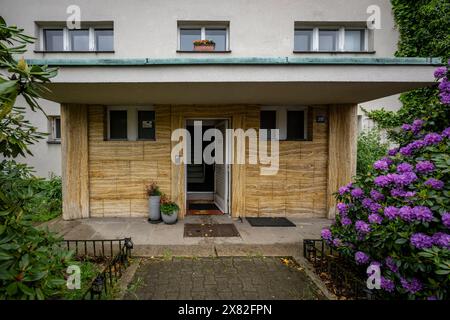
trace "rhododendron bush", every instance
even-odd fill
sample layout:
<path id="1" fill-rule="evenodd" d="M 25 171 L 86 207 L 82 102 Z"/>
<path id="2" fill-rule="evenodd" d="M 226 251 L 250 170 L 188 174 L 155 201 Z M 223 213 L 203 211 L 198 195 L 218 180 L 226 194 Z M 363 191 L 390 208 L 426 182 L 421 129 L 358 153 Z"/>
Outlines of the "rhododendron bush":
<path id="1" fill-rule="evenodd" d="M 449 299 L 450 279 L 450 190 L 449 182 L 450 164 L 450 128 L 447 120 L 447 127 L 441 128 L 434 127 L 434 133 L 424 129 L 433 127 L 433 119 L 422 120 L 418 119 L 412 123 L 403 125 L 400 131 L 405 143 L 398 148 L 393 149 L 383 158 L 375 162 L 367 175 L 356 177 L 354 183 L 341 187 L 336 195 L 338 201 L 336 219 L 332 226 L 322 231 L 322 236 L 331 246 L 336 248 L 363 270 L 372 265 L 380 266 L 381 275 L 381 288 L 377 292 L 386 298 L 433 299 Z M 444 105 L 449 103 L 448 68 L 440 68 L 436 73 L 441 91 L 440 99 Z"/>

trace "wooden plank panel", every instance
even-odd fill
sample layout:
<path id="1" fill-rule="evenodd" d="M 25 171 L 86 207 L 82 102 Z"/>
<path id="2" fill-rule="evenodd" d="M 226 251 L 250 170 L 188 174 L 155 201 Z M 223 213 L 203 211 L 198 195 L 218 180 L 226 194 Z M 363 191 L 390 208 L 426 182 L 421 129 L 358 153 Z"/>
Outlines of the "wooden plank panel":
<path id="1" fill-rule="evenodd" d="M 88 110 L 86 105 L 79 105 L 61 104 L 61 127 L 62 133 L 61 141 L 62 163 L 62 182 L 63 204 L 63 219 L 67 220 L 85 218 L 89 218 L 89 181 L 88 148 Z"/>
<path id="2" fill-rule="evenodd" d="M 328 200 L 328 217 L 332 219 L 335 215 L 335 208 L 336 202 L 333 193 L 337 191 L 339 187 L 350 182 L 352 178 L 356 173 L 356 151 L 357 129 L 357 104 L 351 104 L 349 105 L 332 105 L 329 109 L 329 133 L 328 186 L 327 194 Z"/>

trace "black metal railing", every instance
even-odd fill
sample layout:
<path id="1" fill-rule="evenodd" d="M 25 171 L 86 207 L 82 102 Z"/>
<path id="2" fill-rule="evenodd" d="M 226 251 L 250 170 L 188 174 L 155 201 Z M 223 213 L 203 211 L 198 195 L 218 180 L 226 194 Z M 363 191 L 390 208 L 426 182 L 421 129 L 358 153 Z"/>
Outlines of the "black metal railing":
<path id="1" fill-rule="evenodd" d="M 305 239 L 303 242 L 303 252 L 304 258 L 312 264 L 317 274 L 329 277 L 335 293 L 338 296 L 343 296 L 355 299 L 365 299 L 372 300 L 377 299 L 376 293 L 368 289 L 364 273 L 363 273 L 350 261 L 341 255 L 341 253 L 331 247 L 324 241 L 320 239 Z"/>
<path id="2" fill-rule="evenodd" d="M 122 271 L 128 267 L 131 256 L 131 252 L 133 248 L 133 243 L 131 238 L 123 238 L 125 239 L 103 240 L 64 240 L 64 244 L 68 250 L 74 250 L 76 260 L 95 260 L 100 259 L 105 262 L 105 265 L 100 273 L 94 278 L 89 287 L 83 295 L 83 299 L 100 299 L 110 293 L 118 279 L 122 276 Z"/>

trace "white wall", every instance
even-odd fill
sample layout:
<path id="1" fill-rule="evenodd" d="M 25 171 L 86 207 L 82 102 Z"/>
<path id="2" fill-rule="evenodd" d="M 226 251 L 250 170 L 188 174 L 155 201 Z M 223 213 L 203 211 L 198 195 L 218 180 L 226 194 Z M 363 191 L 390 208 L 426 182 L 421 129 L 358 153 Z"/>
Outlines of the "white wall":
<path id="1" fill-rule="evenodd" d="M 375 125 L 373 121 L 368 118 L 362 110 L 361 107 L 368 111 L 371 111 L 383 108 L 388 111 L 397 111 L 402 105 L 399 99 L 400 95 L 391 96 L 375 100 L 359 104 L 358 113 L 358 125 L 359 131 L 372 129 Z"/>
<path id="2" fill-rule="evenodd" d="M 58 175 L 61 175 L 61 144 L 48 144 L 48 138 L 46 137 L 30 147 L 33 156 L 27 155 L 25 158 L 21 157 L 16 158 L 16 161 L 22 163 L 26 163 L 34 168 L 37 176 L 44 177 L 49 177 L 51 173 Z M 40 111 L 33 112 L 22 98 L 17 98 L 16 106 L 26 107 L 26 113 L 25 117 L 36 127 L 37 127 L 39 132 L 49 133 L 49 126 L 47 117 Z M 56 103 L 46 100 L 38 100 L 41 106 L 48 116 L 53 116 L 60 115 L 60 105 Z M 2 156 L 0 156 L 0 160 L 4 160 Z"/>
<path id="3" fill-rule="evenodd" d="M 230 21 L 230 45 L 231 53 L 219 54 L 201 54 L 202 57 L 211 56 L 243 57 L 248 56 L 305 56 L 305 54 L 294 54 L 294 22 L 365 22 L 369 16 L 366 9 L 373 4 L 381 8 L 381 29 L 374 32 L 374 46 L 376 53 L 368 56 L 383 57 L 392 56 L 395 51 L 398 35 L 395 29 L 389 0 L 225 0 L 94 0 L 41 0 L 37 1 L 23 0 L 0 0 L 3 16 L 9 24 L 16 24 L 24 28 L 29 34 L 38 35 L 36 22 L 51 21 L 65 21 L 68 16 L 66 10 L 69 5 L 78 5 L 81 10 L 81 21 L 114 21 L 115 53 L 27 53 L 28 58 L 107 58 L 142 57 L 155 58 L 194 57 L 192 53 L 177 53 L 177 21 Z M 40 47 L 36 45 L 29 45 L 30 51 Z"/>
<path id="4" fill-rule="evenodd" d="M 365 54 L 356 56 L 381 57 L 392 57 L 396 49 L 398 38 L 391 11 L 390 0 L 215 0 L 41 0 L 37 1 L 25 0 L 0 0 L 1 15 L 5 18 L 8 24 L 15 24 L 25 29 L 28 34 L 38 36 L 37 21 L 65 21 L 68 16 L 66 10 L 69 5 L 78 5 L 81 9 L 81 21 L 114 21 L 114 53 L 38 53 L 39 44 L 28 45 L 27 58 L 65 58 L 172 58 L 199 57 L 192 53 L 177 53 L 177 20 L 230 21 L 230 45 L 231 53 L 217 54 L 201 54 L 201 57 L 246 57 L 309 56 L 309 54 L 294 54 L 294 22 L 362 22 L 368 18 L 367 8 L 373 4 L 381 8 L 381 29 L 374 32 L 374 54 Z M 39 175 L 47 176 L 50 171 L 60 175 L 60 145 L 50 145 L 44 140 L 31 148 L 36 155 L 25 160 L 30 164 L 35 166 Z M 47 132 L 47 120 L 43 114 L 28 112 L 27 117 L 42 131 Z M 400 106 L 395 99 L 389 98 L 363 104 L 369 108 L 380 105 L 390 109 Z M 45 100 L 42 104 L 49 115 L 59 114 L 59 105 Z"/>

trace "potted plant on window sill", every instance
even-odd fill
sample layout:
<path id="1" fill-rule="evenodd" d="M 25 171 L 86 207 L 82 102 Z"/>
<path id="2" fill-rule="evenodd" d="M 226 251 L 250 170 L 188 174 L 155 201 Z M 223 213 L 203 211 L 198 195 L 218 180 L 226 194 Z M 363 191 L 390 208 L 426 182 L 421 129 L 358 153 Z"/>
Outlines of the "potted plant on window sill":
<path id="1" fill-rule="evenodd" d="M 170 201 L 164 196 L 163 196 L 161 201 L 161 205 L 160 207 L 162 219 L 166 224 L 174 224 L 176 223 L 178 218 L 179 206 L 174 202 Z"/>
<path id="2" fill-rule="evenodd" d="M 149 216 L 148 221 L 151 223 L 157 223 L 161 222 L 160 206 L 161 196 L 161 192 L 158 185 L 154 182 L 151 183 L 151 184 L 147 186 L 146 190 L 147 194 L 149 197 Z"/>
<path id="3" fill-rule="evenodd" d="M 215 42 L 211 40 L 195 40 L 194 42 L 193 40 L 194 50 L 195 51 L 214 51 L 215 49 Z"/>

